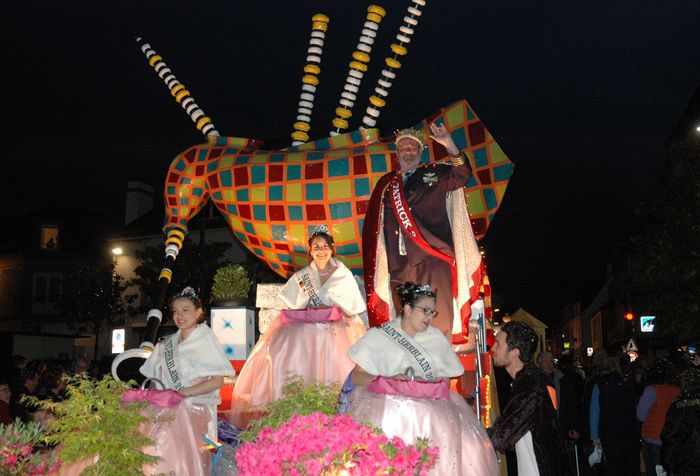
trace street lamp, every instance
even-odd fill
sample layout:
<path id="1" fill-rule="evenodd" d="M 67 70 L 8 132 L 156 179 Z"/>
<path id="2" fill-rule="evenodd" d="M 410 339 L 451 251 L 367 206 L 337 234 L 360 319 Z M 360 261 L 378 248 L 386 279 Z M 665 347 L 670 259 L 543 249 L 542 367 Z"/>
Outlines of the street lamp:
<path id="1" fill-rule="evenodd" d="M 123 249 L 120 247 L 116 247 L 112 249 L 112 254 L 115 256 L 121 256 L 123 253 Z"/>

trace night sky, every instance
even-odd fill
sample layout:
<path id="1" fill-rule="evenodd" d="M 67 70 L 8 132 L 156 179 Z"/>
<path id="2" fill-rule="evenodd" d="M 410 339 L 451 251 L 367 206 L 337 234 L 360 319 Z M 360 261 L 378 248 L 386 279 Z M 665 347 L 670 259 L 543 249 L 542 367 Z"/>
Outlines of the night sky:
<path id="1" fill-rule="evenodd" d="M 605 281 L 605 262 L 635 227 L 634 209 L 656 192 L 663 170 L 664 144 L 700 80 L 700 4 L 697 0 L 473 1 L 428 0 L 378 125 L 386 132 L 412 125 L 439 108 L 463 97 L 469 101 L 516 167 L 503 204 L 485 241 L 494 292 L 505 297 L 507 311 L 522 307 L 546 321 L 557 320 L 567 299 L 587 299 Z M 171 159 L 188 146 L 201 142 L 203 138 L 147 63 L 133 38 L 140 35 L 157 51 L 223 135 L 254 137 L 280 144 L 292 130 L 313 13 L 323 12 L 330 17 L 313 117 L 311 134 L 326 135 L 369 3 L 357 1 L 279 1 L 69 2 L 5 2 L 1 19 L 0 78 L 2 82 L 0 219 L 25 214 L 48 203 L 66 210 L 82 202 L 120 221 L 127 180 L 141 179 L 160 186 Z M 355 117 L 360 116 L 409 1 L 380 2 L 387 10 L 355 110 Z"/>

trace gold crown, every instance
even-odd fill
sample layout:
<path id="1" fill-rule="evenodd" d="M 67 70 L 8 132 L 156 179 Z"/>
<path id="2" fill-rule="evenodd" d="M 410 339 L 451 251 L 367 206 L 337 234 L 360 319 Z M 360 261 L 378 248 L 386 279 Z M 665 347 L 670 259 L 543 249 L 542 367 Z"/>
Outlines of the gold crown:
<path id="1" fill-rule="evenodd" d="M 395 131 L 395 144 L 399 145 L 398 144 L 399 140 L 406 138 L 410 139 L 416 142 L 420 145 L 421 151 L 424 148 L 426 139 L 423 131 L 410 128 Z"/>

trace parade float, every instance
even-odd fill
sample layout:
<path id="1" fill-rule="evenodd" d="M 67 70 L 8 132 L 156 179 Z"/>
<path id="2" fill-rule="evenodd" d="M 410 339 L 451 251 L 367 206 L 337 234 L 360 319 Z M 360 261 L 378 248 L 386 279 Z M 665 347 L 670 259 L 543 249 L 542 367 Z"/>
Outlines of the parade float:
<path id="1" fill-rule="evenodd" d="M 311 123 L 315 94 L 319 81 L 325 35 L 331 20 L 323 14 L 314 14 L 306 61 L 303 67 L 298 111 L 292 127 L 290 147 L 267 151 L 260 139 L 221 135 L 211 118 L 206 115 L 191 93 L 151 45 L 139 37 L 137 41 L 150 66 L 163 81 L 174 98 L 206 138 L 205 143 L 189 147 L 172 161 L 165 180 L 164 264 L 159 276 L 159 291 L 153 302 L 160 303 L 148 312 L 145 338 L 138 349 L 131 349 L 115 359 L 111 372 L 118 381 L 141 380 L 137 370 L 152 351 L 163 316 L 162 307 L 190 221 L 208 202 L 212 202 L 225 219 L 234 236 L 273 271 L 286 278 L 307 264 L 306 243 L 315 227 L 323 224 L 329 227 L 340 259 L 360 280 L 363 276 L 362 233 L 370 195 L 380 177 L 395 168 L 396 156 L 393 136 L 383 136 L 376 127 L 383 108 L 387 106 L 390 90 L 408 52 L 408 46 L 426 4 L 425 0 L 412 0 L 393 43 L 361 119 L 351 128 L 360 85 L 368 69 L 377 31 L 387 11 L 376 5 L 369 6 L 356 49 L 351 54 L 346 80 L 328 133 L 313 133 Z M 452 386 L 465 396 L 476 396 L 476 412 L 484 426 L 490 426 L 496 411 L 490 359 L 486 351 L 488 321 L 491 315 L 490 288 L 485 263 L 478 251 L 477 241 L 484 237 L 504 197 L 513 166 L 467 101 L 461 100 L 443 107 L 412 126 L 429 136 L 429 124 L 436 122 L 444 125 L 471 164 L 473 173 L 464 191 L 464 199 L 468 207 L 473 246 L 467 275 L 459 278 L 469 285 L 460 285 L 460 321 L 464 332 L 458 339 L 467 376 Z M 443 146 L 430 142 L 422 152 L 422 163 L 447 161 L 447 154 Z M 370 316 L 370 325 L 376 325 L 380 322 Z M 468 347 L 467 328 L 471 334 Z"/>

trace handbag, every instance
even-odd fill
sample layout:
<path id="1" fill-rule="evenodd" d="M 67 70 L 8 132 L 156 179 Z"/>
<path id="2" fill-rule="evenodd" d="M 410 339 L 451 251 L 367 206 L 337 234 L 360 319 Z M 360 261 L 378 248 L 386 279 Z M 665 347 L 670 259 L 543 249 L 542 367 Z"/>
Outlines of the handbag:
<path id="1" fill-rule="evenodd" d="M 390 377 L 378 376 L 369 384 L 367 391 L 380 394 L 397 395 L 420 399 L 449 399 L 449 395 L 450 391 L 447 383 L 441 380 L 433 382 L 410 380 L 398 380 Z"/>
<path id="2" fill-rule="evenodd" d="M 288 309 L 282 310 L 279 319 L 282 324 L 301 323 L 314 323 L 333 322 L 341 320 L 343 316 L 339 308 L 333 305 L 332 307 L 320 308 Z"/>
<path id="3" fill-rule="evenodd" d="M 145 388 L 148 381 L 153 381 L 164 386 L 159 380 L 152 378 L 146 378 L 139 389 L 133 389 L 127 390 L 121 395 L 121 403 L 135 403 L 145 400 L 152 404 L 161 408 L 175 408 L 180 402 L 186 398 L 178 392 L 172 389 L 164 390 L 149 390 Z"/>

